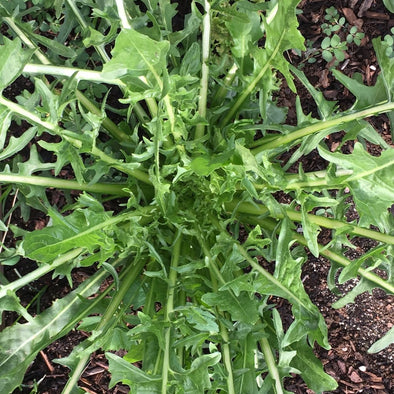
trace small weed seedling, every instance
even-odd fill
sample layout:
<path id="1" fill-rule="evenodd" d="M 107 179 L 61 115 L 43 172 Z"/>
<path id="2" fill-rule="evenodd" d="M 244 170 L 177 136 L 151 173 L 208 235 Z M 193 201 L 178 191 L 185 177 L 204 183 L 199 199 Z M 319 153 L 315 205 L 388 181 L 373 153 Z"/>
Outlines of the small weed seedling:
<path id="1" fill-rule="evenodd" d="M 308 63 L 315 63 L 320 55 L 326 62 L 336 66 L 346 58 L 349 45 L 353 43 L 359 47 L 365 35 L 363 32 L 359 31 L 356 26 L 350 26 L 346 21 L 344 17 L 341 17 L 337 9 L 333 6 L 326 9 L 325 22 L 321 25 L 321 29 L 325 36 L 322 41 L 319 48 L 314 48 L 309 40 L 306 53 Z"/>
<path id="2" fill-rule="evenodd" d="M 392 28 L 391 29 L 391 34 L 389 34 L 385 35 L 382 44 L 384 47 L 386 56 L 391 58 L 394 57 L 394 27 Z"/>

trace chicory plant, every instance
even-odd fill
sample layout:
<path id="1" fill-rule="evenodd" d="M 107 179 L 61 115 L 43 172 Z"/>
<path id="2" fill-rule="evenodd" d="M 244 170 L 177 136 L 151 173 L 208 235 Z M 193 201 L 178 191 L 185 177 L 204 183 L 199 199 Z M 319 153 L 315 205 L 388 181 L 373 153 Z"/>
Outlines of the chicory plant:
<path id="1" fill-rule="evenodd" d="M 13 266 L 19 261 L 35 263 L 30 273 L 10 283 L 3 276 L 0 287 L 0 311 L 15 311 L 25 319 L 0 332 L 0 386 L 3 392 L 11 392 L 21 384 L 25 372 L 40 350 L 77 327 L 91 334 L 66 357 L 56 361 L 70 368 L 70 378 L 62 393 L 84 392 L 77 383 L 93 352 L 103 348 L 108 360 L 112 386 L 122 381 L 134 393 L 285 393 L 284 378 L 298 373 L 314 392 L 333 391 L 338 385 L 323 369 L 313 350 L 315 344 L 329 349 L 326 323 L 304 289 L 300 273 L 309 253 L 331 260 L 330 286 L 358 277 L 358 285 L 333 307 L 341 307 L 361 293 L 377 287 L 394 294 L 392 262 L 394 240 L 392 215 L 389 210 L 394 201 L 394 151 L 365 118 L 385 113 L 393 121 L 394 59 L 387 57 L 380 37 L 373 40 L 381 71 L 375 86 L 366 86 L 334 70 L 334 76 L 357 97 L 352 107 L 344 112 L 311 85 L 303 73 L 288 62 L 287 50 L 306 50 L 295 13 L 299 0 L 240 1 L 196 0 L 182 4 L 168 0 L 114 1 L 36 0 L 29 9 L 24 1 L 14 0 L 0 3 L 1 26 L 0 67 L 0 126 L 2 203 L 17 192 L 16 205 L 27 220 L 31 207 L 42 211 L 50 218 L 45 228 L 29 232 L 2 221 L 0 230 L 13 232 L 16 245 L 3 245 L 0 264 Z M 74 268 L 94 266 L 97 272 L 47 309 L 34 316 L 19 301 L 17 291 L 46 274 L 68 277 L 71 287 Z M 275 97 L 284 82 L 296 94 L 297 125 L 286 124 L 287 109 L 279 106 Z M 305 172 L 300 164 L 296 174 L 288 169 L 313 150 L 329 163 L 324 171 Z M 375 240 L 375 247 L 353 262 L 343 254 L 355 236 Z M 294 80 L 306 87 L 316 104 L 318 116 L 304 113 Z M 293 322 L 284 328 L 279 312 L 270 300 L 273 295 L 291 303 Z M 63 209 L 51 205 L 47 190 L 61 189 L 69 202 Z M 20 91 L 16 98 L 8 93 L 16 79 L 25 77 L 32 82 L 33 89 Z M 344 130 L 342 143 L 334 153 L 325 146 L 326 137 Z M 351 197 L 360 218 L 350 222 L 345 218 Z M 321 228 L 331 230 L 331 241 L 325 246 L 318 241 Z M 348 140 L 356 140 L 352 154 L 342 154 L 340 147 Z M 367 152 L 368 143 L 381 146 L 381 155 L 376 157 Z M 277 192 L 287 193 L 289 204 L 275 198 Z M 282 154 L 292 149 L 291 158 L 285 163 Z M 377 268 L 386 273 L 385 280 L 374 272 Z M 393 335 L 383 338 L 383 346 L 389 344 Z M 110 286 L 100 286 L 111 276 Z M 72 179 L 61 177 L 65 169 Z M 12 135 L 17 125 L 23 132 Z M 124 350 L 123 358 L 112 351 Z M 80 192 L 75 199 L 69 190 Z"/>

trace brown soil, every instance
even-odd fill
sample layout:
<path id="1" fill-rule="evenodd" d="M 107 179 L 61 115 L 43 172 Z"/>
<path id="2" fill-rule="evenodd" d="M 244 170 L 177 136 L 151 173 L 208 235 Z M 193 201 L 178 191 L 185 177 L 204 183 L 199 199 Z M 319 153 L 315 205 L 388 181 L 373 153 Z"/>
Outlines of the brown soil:
<path id="1" fill-rule="evenodd" d="M 312 255 L 304 266 L 303 277 L 306 290 L 323 315 L 329 328 L 329 338 L 331 350 L 316 348 L 316 352 L 323 363 L 325 370 L 339 382 L 339 388 L 333 393 L 370 393 L 381 394 L 394 392 L 394 382 L 392 367 L 394 359 L 394 344 L 377 354 L 368 354 L 367 349 L 394 325 L 393 307 L 394 296 L 388 296 L 380 291 L 358 296 L 355 303 L 335 311 L 331 306 L 339 297 L 328 290 L 326 280 L 330 264 L 323 258 L 316 259 Z M 366 37 L 360 46 L 351 45 L 347 51 L 348 59 L 338 67 L 343 67 L 342 71 L 351 76 L 354 72 L 362 73 L 365 84 L 373 84 L 379 71 L 371 43 L 371 38 L 386 34 L 394 24 L 394 18 L 384 7 L 381 1 L 367 0 L 347 0 L 334 1 L 304 0 L 299 4 L 302 13 L 299 17 L 301 30 L 305 37 L 313 41 L 316 48 L 323 37 L 320 27 L 324 20 L 325 9 L 333 4 L 339 11 L 352 15 L 348 10 L 352 10 Z M 53 359 L 67 356 L 74 346 L 86 338 L 84 332 L 75 331 L 55 342 L 41 352 L 28 370 L 25 377 L 23 393 L 30 393 L 33 382 L 40 381 L 39 393 L 60 393 L 69 376 L 66 368 L 52 362 Z M 323 90 L 326 98 L 338 100 L 340 108 L 349 108 L 353 100 L 352 95 L 334 80 L 324 60 L 320 58 L 313 64 L 305 63 L 303 70 L 314 85 Z M 92 355 L 91 361 L 81 378 L 80 384 L 88 393 L 127 393 L 129 388 L 119 385 L 112 390 L 108 389 L 109 378 L 106 361 L 103 354 L 98 352 Z M 40 301 L 40 309 L 48 307 L 53 301 L 70 291 L 67 281 L 63 279 L 52 280 L 49 274 L 30 287 L 23 289 L 17 293 L 26 306 L 39 289 L 47 285 L 47 289 Z M 27 224 L 14 215 L 18 226 L 29 229 L 40 228 L 46 223 L 40 212 L 34 212 Z M 325 162 L 313 152 L 302 161 L 305 171 L 319 170 L 325 167 Z M 296 393 L 311 393 L 298 376 L 286 380 L 287 390 Z M 289 107 L 289 122 L 295 122 L 294 102 L 289 92 L 280 97 L 279 102 Z M 382 116 L 374 120 L 376 126 L 388 140 L 390 139 L 386 117 Z M 80 283 L 90 271 L 82 268 L 72 274 L 76 284 Z M 24 262 L 16 267 L 21 275 L 33 269 L 31 262 Z M 363 253 L 372 246 L 358 239 L 356 252 Z M 14 267 L 5 267 L 5 275 L 12 281 L 15 277 Z M 340 287 L 340 292 L 345 293 L 355 284 L 355 280 Z M 305 61 L 290 52 L 290 57 L 296 66 Z M 62 203 L 63 197 L 53 193 L 50 197 L 55 204 Z M 333 134 L 328 142 L 329 147 L 334 148 L 338 138 Z M 15 317 L 11 314 L 7 314 L 5 323 L 11 323 Z M 313 113 L 316 109 L 312 107 L 303 110 Z M 312 102 L 305 91 L 305 102 Z M 25 87 L 24 82 L 18 81 Z"/>

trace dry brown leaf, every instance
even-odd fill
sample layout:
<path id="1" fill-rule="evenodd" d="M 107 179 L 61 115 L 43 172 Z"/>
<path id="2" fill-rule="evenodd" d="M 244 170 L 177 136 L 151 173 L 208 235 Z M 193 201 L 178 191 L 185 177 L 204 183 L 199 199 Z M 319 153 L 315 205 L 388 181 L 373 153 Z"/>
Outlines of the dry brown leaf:
<path id="1" fill-rule="evenodd" d="M 354 370 L 350 375 L 349 377 L 352 382 L 357 383 L 361 383 L 363 380 Z"/>
<path id="2" fill-rule="evenodd" d="M 357 17 L 354 12 L 351 8 L 343 8 L 342 11 L 349 24 L 356 26 L 360 31 L 363 25 L 363 20 L 358 18 Z"/>

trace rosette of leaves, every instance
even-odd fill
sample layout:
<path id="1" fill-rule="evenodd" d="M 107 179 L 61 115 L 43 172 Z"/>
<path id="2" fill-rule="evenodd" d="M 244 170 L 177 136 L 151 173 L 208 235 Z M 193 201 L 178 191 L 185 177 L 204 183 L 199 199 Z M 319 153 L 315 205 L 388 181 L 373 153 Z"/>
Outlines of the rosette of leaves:
<path id="1" fill-rule="evenodd" d="M 15 201 L 27 219 L 31 208 L 43 211 L 49 219 L 46 228 L 29 232 L 3 222 L 1 229 L 13 233 L 16 243 L 3 246 L 2 265 L 31 264 L 31 272 L 10 283 L 1 276 L 0 311 L 14 311 L 25 318 L 0 332 L 0 388 L 10 393 L 23 382 L 24 373 L 39 351 L 76 328 L 91 334 L 66 357 L 55 361 L 70 368 L 70 377 L 62 393 L 82 392 L 77 383 L 92 353 L 102 348 L 108 360 L 112 386 L 122 381 L 132 392 L 285 393 L 285 378 L 298 373 L 314 392 L 333 391 L 338 384 L 325 371 L 313 352 L 315 344 L 329 349 L 327 327 L 317 307 L 310 300 L 302 283 L 302 267 L 309 253 L 328 258 L 332 264 L 329 283 L 334 289 L 336 276 L 341 283 L 358 276 L 359 284 L 335 306 L 350 302 L 359 294 L 377 287 L 392 294 L 393 218 L 388 209 L 393 204 L 393 150 L 364 118 L 386 112 L 392 119 L 393 63 L 379 38 L 373 41 L 382 72 L 375 86 L 368 87 L 335 71 L 333 75 L 357 97 L 352 108 L 343 113 L 310 84 L 303 73 L 292 66 L 285 55 L 289 49 L 305 50 L 296 17 L 297 0 L 256 2 L 192 1 L 184 16 L 177 12 L 177 4 L 169 1 L 48 2 L 38 0 L 32 8 L 23 8 L 17 0 L 0 4 L 2 27 L 0 69 L 0 181 L 9 196 L 19 190 Z M 97 272 L 39 314 L 21 304 L 17 291 L 51 272 L 54 277 L 66 276 L 73 287 L 72 272 L 80 267 L 94 267 Z M 297 125 L 286 124 L 287 109 L 279 106 L 274 98 L 283 81 L 297 94 L 294 77 L 304 84 L 317 104 L 318 117 L 303 113 L 300 96 L 296 96 Z M 296 174 L 288 169 L 313 150 L 330 163 L 324 171 L 305 172 L 300 164 Z M 354 237 L 368 237 L 376 245 L 365 255 L 351 262 L 344 254 Z M 327 135 L 345 129 L 343 141 L 356 140 L 352 154 L 330 151 L 325 144 Z M 271 296 L 288 300 L 294 320 L 285 326 Z M 65 208 L 53 206 L 46 192 L 55 189 L 62 191 L 68 200 Z M 13 97 L 8 90 L 23 75 L 34 87 Z M 352 197 L 360 218 L 352 222 L 347 221 L 347 197 Z M 55 28 L 49 41 L 35 32 L 42 23 Z M 331 231 L 331 242 L 323 247 L 317 237 L 323 227 Z M 380 145 L 381 156 L 372 156 L 366 149 L 367 144 Z M 214 43 L 211 36 L 211 22 L 217 23 Z M 284 163 L 282 153 L 292 150 L 291 159 Z M 17 136 L 11 134 L 20 123 L 25 127 Z M 373 273 L 376 268 L 386 273 L 386 280 Z M 290 197 L 285 201 L 276 198 L 281 192 Z M 223 44 L 217 31 L 225 31 Z M 112 352 L 122 350 L 123 358 Z"/>

